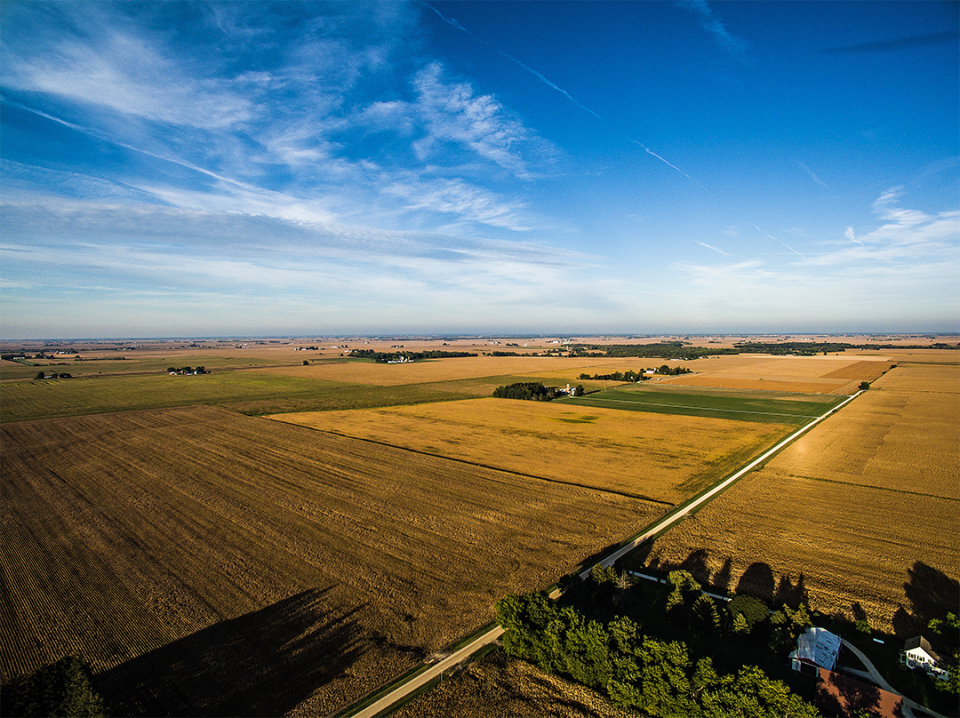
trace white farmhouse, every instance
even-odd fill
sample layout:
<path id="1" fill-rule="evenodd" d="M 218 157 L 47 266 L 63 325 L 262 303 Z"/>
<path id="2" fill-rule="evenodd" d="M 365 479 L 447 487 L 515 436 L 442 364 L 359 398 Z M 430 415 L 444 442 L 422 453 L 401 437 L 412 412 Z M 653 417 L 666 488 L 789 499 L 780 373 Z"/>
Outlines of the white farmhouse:
<path id="1" fill-rule="evenodd" d="M 916 636 L 905 641 L 903 650 L 899 660 L 910 669 L 920 668 L 929 673 L 939 675 L 946 672 L 936 666 L 942 658 L 932 648 L 928 640 L 921 636 Z"/>

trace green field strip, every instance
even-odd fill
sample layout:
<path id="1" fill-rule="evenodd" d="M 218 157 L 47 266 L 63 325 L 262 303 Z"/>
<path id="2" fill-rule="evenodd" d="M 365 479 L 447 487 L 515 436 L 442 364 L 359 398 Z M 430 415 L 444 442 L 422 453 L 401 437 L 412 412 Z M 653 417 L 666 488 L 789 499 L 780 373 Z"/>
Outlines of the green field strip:
<path id="1" fill-rule="evenodd" d="M 812 406 L 820 405 L 827 409 L 839 404 L 843 397 L 834 397 L 817 401 L 784 399 L 772 397 L 766 398 L 718 395 L 714 393 L 670 392 L 639 390 L 607 389 L 596 394 L 583 397 L 561 399 L 562 403 L 587 407 L 608 408 L 655 413 L 674 414 L 753 421 L 764 421 L 774 423 L 802 423 L 817 418 L 819 414 L 810 414 Z"/>
<path id="2" fill-rule="evenodd" d="M 815 419 L 818 415 L 808 415 L 785 413 L 778 413 L 759 411 L 743 410 L 674 404 L 664 404 L 652 402 L 642 402 L 642 406 L 646 407 L 650 407 L 682 409 L 698 411 L 714 411 L 732 413 L 796 418 Z M 637 402 L 631 400 L 600 398 L 596 398 L 587 401 L 600 402 L 627 403 L 636 406 Z M 577 401 L 576 403 L 585 403 Z"/>

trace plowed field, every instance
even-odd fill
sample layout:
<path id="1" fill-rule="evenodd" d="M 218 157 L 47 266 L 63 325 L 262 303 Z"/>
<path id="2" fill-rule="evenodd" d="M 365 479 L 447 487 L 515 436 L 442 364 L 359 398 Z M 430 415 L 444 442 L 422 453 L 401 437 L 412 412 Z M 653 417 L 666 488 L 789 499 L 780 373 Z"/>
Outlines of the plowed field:
<path id="1" fill-rule="evenodd" d="M 189 408 L 16 423 L 3 426 L 0 568 L 0 667 L 4 681 L 70 652 L 89 660 L 121 715 L 277 715 L 288 712 L 326 713 L 368 691 L 493 616 L 493 603 L 507 592 L 540 588 L 663 512 L 661 507 L 620 495 L 533 479 L 210 408 Z"/>
<path id="2" fill-rule="evenodd" d="M 958 368 L 907 364 L 890 371 L 869 391 L 784 450 L 763 469 L 748 476 L 707 507 L 657 540 L 647 561 L 664 566 L 684 563 L 702 577 L 736 588 L 741 581 L 748 590 L 768 598 L 798 594 L 798 585 L 808 592 L 813 608 L 852 617 L 852 604 L 860 603 L 874 627 L 909 635 L 929 618 L 955 608 L 960 601 L 960 522 L 960 396 L 957 392 Z"/>
<path id="3" fill-rule="evenodd" d="M 366 410 L 285 414 L 272 417 L 278 420 L 534 476 L 672 503 L 680 502 L 723 476 L 792 430 L 790 426 L 677 415 L 653 414 L 574 405 L 491 398 Z"/>

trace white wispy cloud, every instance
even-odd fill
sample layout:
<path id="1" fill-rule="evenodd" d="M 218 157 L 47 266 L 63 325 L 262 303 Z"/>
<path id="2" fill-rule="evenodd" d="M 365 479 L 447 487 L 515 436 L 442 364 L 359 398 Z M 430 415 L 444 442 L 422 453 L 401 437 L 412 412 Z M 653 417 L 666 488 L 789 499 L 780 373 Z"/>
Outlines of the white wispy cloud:
<path id="1" fill-rule="evenodd" d="M 744 59 L 746 53 L 750 48 L 750 44 L 745 40 L 735 35 L 728 30 L 725 24 L 714 12 L 705 0 L 678 0 L 677 4 L 681 7 L 692 12 L 699 17 L 701 26 L 714 40 L 720 47 Z"/>
<path id="2" fill-rule="evenodd" d="M 807 165 L 802 162 L 797 161 L 797 165 L 807 173 L 811 178 L 814 182 L 821 186 L 825 189 L 829 189 L 828 185 L 815 174 Z"/>
<path id="3" fill-rule="evenodd" d="M 464 82 L 448 82 L 444 79 L 442 66 L 438 63 L 432 63 L 417 74 L 414 84 L 418 95 L 417 108 L 425 123 L 429 136 L 420 145 L 425 156 L 432 154 L 432 146 L 449 140 L 471 150 L 481 157 L 495 163 L 520 178 L 529 179 L 536 173 L 527 157 L 532 153 L 537 160 L 555 153 L 553 146 L 530 130 L 517 118 L 512 116 L 492 95 L 476 95 L 471 86 Z"/>
<path id="4" fill-rule="evenodd" d="M 712 246 L 706 243 L 695 240 L 695 243 L 703 247 L 725 256 L 729 256 L 729 253 L 727 252 Z"/>

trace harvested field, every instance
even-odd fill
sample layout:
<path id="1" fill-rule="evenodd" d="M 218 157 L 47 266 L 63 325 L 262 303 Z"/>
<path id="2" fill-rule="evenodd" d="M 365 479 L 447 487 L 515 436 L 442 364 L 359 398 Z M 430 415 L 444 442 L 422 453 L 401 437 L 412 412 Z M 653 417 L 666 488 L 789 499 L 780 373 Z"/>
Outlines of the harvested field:
<path id="1" fill-rule="evenodd" d="M 552 402 L 546 403 L 487 398 L 481 399 L 366 410 L 285 414 L 270 417 L 286 422 L 529 475 L 671 503 L 683 501 L 791 431 L 790 426 L 687 416 L 641 413 Z"/>
<path id="2" fill-rule="evenodd" d="M 479 356 L 443 359 L 400 364 L 379 364 L 371 362 L 325 363 L 303 367 L 304 373 L 297 367 L 290 367 L 283 371 L 334 381 L 387 386 L 446 381 L 480 377 L 548 375 L 573 382 L 580 372 L 599 373 L 653 364 L 654 360 L 626 360 L 622 358 L 556 357 L 522 356 L 510 357 Z M 274 373 L 281 369 L 263 370 Z"/>
<path id="3" fill-rule="evenodd" d="M 929 617 L 955 609 L 960 601 L 960 522 L 960 418 L 955 371 L 927 365 L 900 365 L 882 378 L 870 390 L 777 455 L 766 467 L 748 476 L 697 514 L 655 541 L 647 562 L 662 567 L 682 564 L 703 578 L 767 598 L 796 596 L 806 591 L 814 609 L 851 616 L 854 602 L 864 608 L 874 628 L 895 632 L 902 637 L 915 634 Z"/>
<path id="4" fill-rule="evenodd" d="M 632 498 L 518 476 L 210 408 L 200 407 L 17 423 L 3 426 L 0 570 L 0 666 L 3 682 L 71 652 L 92 663 L 100 686 L 122 715 L 277 715 L 290 712 L 326 713 L 356 698 L 489 619 L 496 600 L 506 593 L 544 587 L 594 554 L 655 518 L 663 509 Z"/>
<path id="5" fill-rule="evenodd" d="M 708 387 L 748 390 L 764 390 L 782 392 L 819 393 L 838 395 L 854 393 L 861 381 L 873 381 L 890 368 L 890 363 L 886 357 L 872 357 L 836 355 L 809 357 L 749 355 L 717 356 L 690 364 L 696 373 L 663 379 L 668 385 Z"/>
<path id="6" fill-rule="evenodd" d="M 616 707 L 603 695 L 582 685 L 545 673 L 533 665 L 523 661 L 507 658 L 502 651 L 495 651 L 476 662 L 468 665 L 425 694 L 415 699 L 391 715 L 395 718 L 449 718 L 453 716 L 508 716 L 515 718 L 638 718 L 640 713 Z"/>

